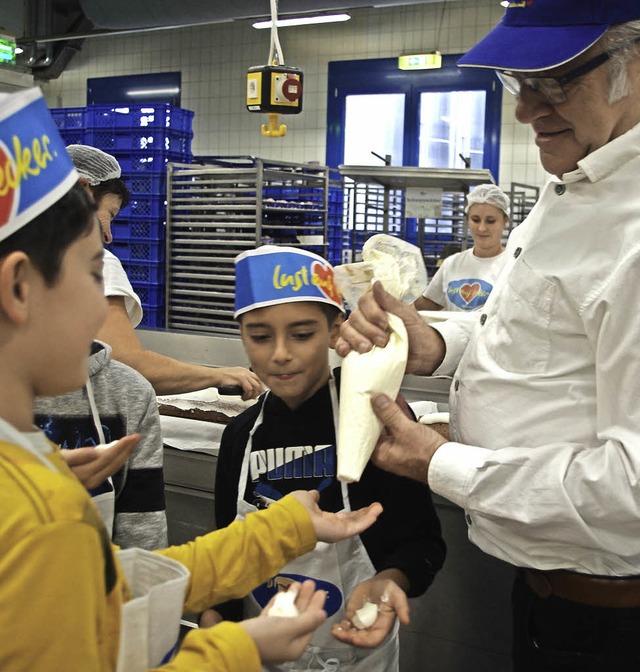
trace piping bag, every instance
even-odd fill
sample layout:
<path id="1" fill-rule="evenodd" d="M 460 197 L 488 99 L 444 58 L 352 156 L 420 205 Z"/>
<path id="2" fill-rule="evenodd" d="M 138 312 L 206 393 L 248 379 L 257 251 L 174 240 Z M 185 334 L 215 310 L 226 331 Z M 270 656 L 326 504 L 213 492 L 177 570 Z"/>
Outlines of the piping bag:
<path id="1" fill-rule="evenodd" d="M 397 397 L 405 373 L 408 353 L 408 337 L 402 319 L 387 312 L 390 333 L 388 344 L 383 348 L 375 346 L 367 353 L 350 352 L 342 361 L 337 440 L 337 475 L 339 480 L 348 483 L 359 480 L 371 456 L 383 427 L 370 405 L 373 393 L 384 393 L 392 399 Z M 335 266 L 335 281 L 349 308 L 355 308 L 361 295 L 370 290 L 375 281 L 380 281 L 387 292 L 406 303 L 411 303 L 423 292 L 427 282 L 427 275 L 420 249 L 402 240 L 386 234 L 378 234 L 368 239 L 363 247 L 362 262 Z"/>

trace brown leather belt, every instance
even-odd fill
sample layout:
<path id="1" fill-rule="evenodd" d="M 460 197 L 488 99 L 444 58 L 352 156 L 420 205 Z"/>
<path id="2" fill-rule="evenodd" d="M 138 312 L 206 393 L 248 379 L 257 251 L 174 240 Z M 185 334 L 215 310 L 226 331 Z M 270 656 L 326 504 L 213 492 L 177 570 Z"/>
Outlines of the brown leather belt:
<path id="1" fill-rule="evenodd" d="M 581 574 L 564 570 L 543 571 L 526 568 L 521 568 L 521 572 L 527 585 L 540 597 L 546 598 L 554 596 L 579 603 L 592 606 L 614 608 L 635 608 L 640 607 L 640 576 L 626 577 L 607 577 Z"/>

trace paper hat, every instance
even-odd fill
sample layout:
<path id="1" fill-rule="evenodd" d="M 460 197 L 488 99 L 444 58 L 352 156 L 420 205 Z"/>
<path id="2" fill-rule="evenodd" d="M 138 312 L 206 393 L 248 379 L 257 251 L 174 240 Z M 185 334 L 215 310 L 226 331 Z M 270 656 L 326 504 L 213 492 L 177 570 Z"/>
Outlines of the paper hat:
<path id="1" fill-rule="evenodd" d="M 236 281 L 234 318 L 251 310 L 281 303 L 307 301 L 321 302 L 335 306 L 344 312 L 344 306 L 334 280 L 334 270 L 330 263 L 316 254 L 300 249 L 283 246 L 266 245 L 256 249 L 243 252 L 235 258 L 235 275 Z"/>
<path id="2" fill-rule="evenodd" d="M 39 215 L 61 198 L 77 181 L 78 177 L 58 130 L 39 89 L 33 88 L 13 94 L 0 94 L 0 241 L 5 239 Z"/>
<path id="3" fill-rule="evenodd" d="M 636 0 L 522 0 L 509 2 L 506 12 L 500 24 L 457 62 L 459 66 L 481 67 L 519 71 L 539 71 L 556 67 L 570 61 L 594 44 L 610 26 L 640 19 L 640 2 Z"/>

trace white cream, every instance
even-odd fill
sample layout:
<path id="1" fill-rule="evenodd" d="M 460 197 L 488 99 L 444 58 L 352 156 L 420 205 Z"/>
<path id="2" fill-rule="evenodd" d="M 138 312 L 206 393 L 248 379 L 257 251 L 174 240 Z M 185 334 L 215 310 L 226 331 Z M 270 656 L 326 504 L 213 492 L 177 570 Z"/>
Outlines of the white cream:
<path id="1" fill-rule="evenodd" d="M 295 600 L 297 596 L 297 591 L 290 589 L 289 590 L 278 592 L 272 605 L 269 610 L 268 615 L 291 618 L 299 616 L 299 610 L 295 604 Z"/>
<path id="2" fill-rule="evenodd" d="M 361 608 L 356 611 L 351 621 L 354 626 L 359 629 L 366 629 L 372 626 L 375 622 L 378 616 L 378 608 L 376 604 L 370 602 L 366 602 Z"/>
<path id="3" fill-rule="evenodd" d="M 371 407 L 371 396 L 375 393 L 384 393 L 392 399 L 397 397 L 404 376 L 408 353 L 408 339 L 406 329 L 401 319 L 389 312 L 387 316 L 391 332 L 388 343 L 384 348 L 374 347 L 367 353 L 350 352 L 344 359 L 342 366 L 339 411 L 339 420 L 337 446 L 338 479 L 348 483 L 359 480 L 379 438 L 383 426 Z"/>

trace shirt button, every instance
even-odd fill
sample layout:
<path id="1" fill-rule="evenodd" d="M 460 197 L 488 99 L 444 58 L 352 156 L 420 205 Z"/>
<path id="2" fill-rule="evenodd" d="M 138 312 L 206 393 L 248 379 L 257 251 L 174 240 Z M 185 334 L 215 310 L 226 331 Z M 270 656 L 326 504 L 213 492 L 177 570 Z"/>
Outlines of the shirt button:
<path id="1" fill-rule="evenodd" d="M 487 317 L 487 315 L 486 314 L 482 314 L 480 318 L 480 324 L 483 325 L 485 324 Z"/>
<path id="2" fill-rule="evenodd" d="M 522 249 L 523 248 L 519 247 L 514 251 L 513 257 L 517 259 L 520 255 L 522 251 Z"/>
<path id="3" fill-rule="evenodd" d="M 458 379 L 456 379 L 454 385 L 454 390 L 457 391 L 458 391 L 460 383 Z"/>
<path id="4" fill-rule="evenodd" d="M 566 186 L 563 184 L 556 184 L 555 189 L 555 193 L 558 195 L 562 195 L 564 194 L 566 190 Z"/>

